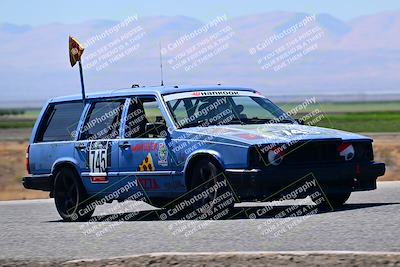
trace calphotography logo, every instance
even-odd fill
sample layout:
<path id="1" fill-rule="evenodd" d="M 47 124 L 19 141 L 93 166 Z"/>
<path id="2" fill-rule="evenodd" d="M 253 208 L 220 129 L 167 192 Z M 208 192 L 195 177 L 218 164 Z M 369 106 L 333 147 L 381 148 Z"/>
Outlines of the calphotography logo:
<path id="1" fill-rule="evenodd" d="M 92 52 L 87 55 L 86 60 L 88 61 L 85 66 L 85 70 L 90 70 L 94 68 L 97 71 L 102 71 L 112 65 L 117 63 L 126 57 L 130 57 L 136 54 L 141 46 L 142 39 L 146 36 L 146 32 L 142 26 L 137 24 L 138 20 L 138 15 L 134 15 L 128 17 L 121 22 L 116 24 L 100 33 L 97 33 L 84 42 L 87 46 L 91 46 L 91 50 Z"/>
<path id="2" fill-rule="evenodd" d="M 207 63 L 215 57 L 220 57 L 222 53 L 230 48 L 230 45 L 235 34 L 233 28 L 227 24 L 228 18 L 226 13 L 211 20 L 204 25 L 190 32 L 188 32 L 174 41 L 161 48 L 161 53 L 168 56 L 167 62 L 171 69 L 175 71 L 183 70 L 186 72 L 193 71 L 197 68 Z"/>
<path id="3" fill-rule="evenodd" d="M 400 1 L 389 0 L 261 1 L 159 1 L 34 1 L 0 1 L 0 266 L 266 266 L 400 266 L 400 181 Z"/>

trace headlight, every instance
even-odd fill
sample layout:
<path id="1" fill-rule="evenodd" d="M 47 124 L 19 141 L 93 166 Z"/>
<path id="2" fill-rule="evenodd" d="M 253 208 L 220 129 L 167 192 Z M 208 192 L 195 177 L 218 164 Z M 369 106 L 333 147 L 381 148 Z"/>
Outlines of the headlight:
<path id="1" fill-rule="evenodd" d="M 249 150 L 249 167 L 252 168 L 260 168 L 270 166 L 272 165 L 276 166 L 281 164 L 283 160 L 285 150 L 281 146 L 274 144 L 267 144 L 269 145 L 252 146 Z"/>

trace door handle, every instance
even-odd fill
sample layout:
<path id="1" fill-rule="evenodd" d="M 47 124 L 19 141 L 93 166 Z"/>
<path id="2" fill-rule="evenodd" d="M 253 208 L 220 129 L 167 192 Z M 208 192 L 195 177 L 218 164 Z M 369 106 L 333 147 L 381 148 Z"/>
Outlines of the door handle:
<path id="1" fill-rule="evenodd" d="M 75 143 L 75 148 L 79 150 L 85 150 L 86 149 L 86 145 L 83 143 L 77 143 L 76 145 Z"/>
<path id="2" fill-rule="evenodd" d="M 126 149 L 130 148 L 130 144 L 127 142 L 122 142 L 124 143 L 119 143 L 119 147 L 122 149 L 126 150 Z"/>

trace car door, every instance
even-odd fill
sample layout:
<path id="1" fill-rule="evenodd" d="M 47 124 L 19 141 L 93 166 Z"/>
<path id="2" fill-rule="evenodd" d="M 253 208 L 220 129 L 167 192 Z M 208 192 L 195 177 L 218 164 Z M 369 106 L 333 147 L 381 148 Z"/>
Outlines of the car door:
<path id="1" fill-rule="evenodd" d="M 75 149 L 76 157 L 79 161 L 79 166 L 83 182 L 89 194 L 95 194 L 98 196 L 102 196 L 108 193 L 113 192 L 119 188 L 118 167 L 119 163 L 118 158 L 118 141 L 122 115 L 125 99 L 101 99 L 103 100 L 92 101 L 89 108 L 80 132 L 79 139 L 75 144 Z"/>
<path id="2" fill-rule="evenodd" d="M 125 114 L 125 119 L 123 123 L 123 138 L 119 140 L 119 168 L 120 172 L 121 186 L 127 185 L 129 181 L 135 181 L 137 184 L 137 190 L 141 190 L 145 192 L 147 196 L 153 196 L 168 197 L 173 190 L 171 181 L 172 181 L 171 175 L 174 168 L 174 162 L 171 157 L 171 152 L 166 144 L 166 135 L 167 131 L 166 124 L 155 96 L 138 96 L 127 99 L 127 106 Z"/>

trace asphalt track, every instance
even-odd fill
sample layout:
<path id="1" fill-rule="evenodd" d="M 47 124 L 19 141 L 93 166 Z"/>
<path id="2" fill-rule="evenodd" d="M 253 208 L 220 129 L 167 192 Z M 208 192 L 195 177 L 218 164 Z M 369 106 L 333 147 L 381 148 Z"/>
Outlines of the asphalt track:
<path id="1" fill-rule="evenodd" d="M 0 202 L 0 259 L 59 260 L 69 260 L 86 258 L 104 258 L 158 252 L 192 252 L 277 251 L 351 251 L 400 252 L 400 182 L 383 182 L 378 184 L 378 190 L 353 193 L 346 205 L 338 211 L 320 210 L 318 214 L 293 218 L 276 218 L 270 215 L 251 220 L 240 214 L 228 220 L 195 222 L 191 221 L 183 222 L 175 220 L 161 221 L 155 212 L 148 212 L 153 208 L 146 204 L 129 207 L 140 213 L 123 213 L 133 218 L 128 221 L 119 221 L 120 215 L 112 221 L 94 222 L 90 224 L 80 223 L 65 223 L 60 221 L 52 200 L 14 201 Z M 113 214 L 120 211 L 118 203 L 103 206 L 96 210 L 95 215 L 103 212 Z M 297 202 L 291 201 L 275 203 L 277 212 Z M 247 207 L 251 204 L 244 203 L 239 206 Z M 266 231 L 275 227 L 275 231 Z M 192 233 L 189 229 L 198 229 Z M 287 229 L 281 233 L 278 229 Z M 182 231 L 176 229 L 187 229 Z"/>

